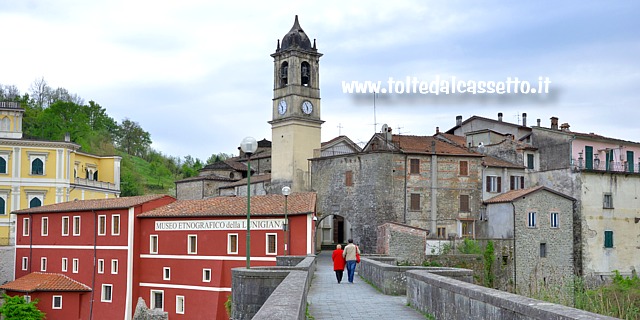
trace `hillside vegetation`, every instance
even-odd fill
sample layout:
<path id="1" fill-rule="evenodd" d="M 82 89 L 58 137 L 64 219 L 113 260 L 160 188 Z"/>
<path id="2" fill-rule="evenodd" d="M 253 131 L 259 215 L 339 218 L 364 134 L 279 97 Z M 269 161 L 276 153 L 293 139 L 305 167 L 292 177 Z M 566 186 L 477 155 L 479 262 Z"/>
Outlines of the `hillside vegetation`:
<path id="1" fill-rule="evenodd" d="M 83 152 L 99 155 L 117 155 L 122 157 L 121 168 L 121 196 L 130 196 L 161 193 L 175 196 L 175 180 L 198 175 L 198 171 L 205 165 L 230 156 L 223 153 L 214 154 L 205 162 L 190 156 L 179 157 L 167 155 L 151 148 L 152 140 L 151 134 L 143 129 L 138 122 L 125 118 L 119 123 L 109 116 L 104 108 L 94 101 L 85 102 L 82 98 L 64 88 L 53 89 L 42 79 L 37 79 L 32 84 L 28 93 L 21 93 L 16 86 L 0 84 L 0 101 L 16 101 L 25 110 L 23 120 L 23 138 L 60 141 L 69 133 L 72 141 L 80 145 Z"/>

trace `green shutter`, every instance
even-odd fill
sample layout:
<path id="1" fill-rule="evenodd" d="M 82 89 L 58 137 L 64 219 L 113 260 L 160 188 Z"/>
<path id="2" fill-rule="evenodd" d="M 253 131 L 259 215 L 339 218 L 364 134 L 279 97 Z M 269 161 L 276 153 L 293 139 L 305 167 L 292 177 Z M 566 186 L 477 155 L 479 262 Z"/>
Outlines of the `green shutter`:
<path id="1" fill-rule="evenodd" d="M 586 169 L 594 169 L 593 166 L 593 147 L 589 146 L 585 146 L 585 165 Z"/>
<path id="2" fill-rule="evenodd" d="M 611 156 L 613 155 L 612 152 L 614 151 L 610 150 L 612 151 L 607 151 L 605 152 L 606 156 L 606 171 L 610 171 L 610 163 L 613 157 Z"/>
<path id="3" fill-rule="evenodd" d="M 632 151 L 627 151 L 627 158 L 628 172 L 634 172 L 634 152 Z"/>
<path id="4" fill-rule="evenodd" d="M 604 231 L 605 240 L 604 241 L 604 247 L 607 248 L 613 248 L 613 231 Z"/>
<path id="5" fill-rule="evenodd" d="M 531 154 L 527 154 L 527 168 L 530 169 L 534 169 L 534 155 Z"/>

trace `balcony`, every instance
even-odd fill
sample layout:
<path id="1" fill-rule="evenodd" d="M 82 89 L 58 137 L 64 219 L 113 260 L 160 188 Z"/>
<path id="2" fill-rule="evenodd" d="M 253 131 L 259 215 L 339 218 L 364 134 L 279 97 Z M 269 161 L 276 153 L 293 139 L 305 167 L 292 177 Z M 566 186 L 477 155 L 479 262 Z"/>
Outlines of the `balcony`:
<path id="1" fill-rule="evenodd" d="M 83 186 L 102 189 L 107 190 L 120 191 L 119 186 L 109 182 L 98 181 L 80 178 L 75 178 L 75 180 L 73 184 L 77 186 Z"/>
<path id="2" fill-rule="evenodd" d="M 572 159 L 572 165 L 576 170 L 609 172 L 628 173 L 640 173 L 640 162 L 633 164 L 631 169 L 627 161 L 622 162 L 610 161 L 607 166 L 606 161 L 594 161 L 590 164 L 590 168 L 587 168 L 584 162 L 584 159 L 578 158 L 580 159 Z"/>

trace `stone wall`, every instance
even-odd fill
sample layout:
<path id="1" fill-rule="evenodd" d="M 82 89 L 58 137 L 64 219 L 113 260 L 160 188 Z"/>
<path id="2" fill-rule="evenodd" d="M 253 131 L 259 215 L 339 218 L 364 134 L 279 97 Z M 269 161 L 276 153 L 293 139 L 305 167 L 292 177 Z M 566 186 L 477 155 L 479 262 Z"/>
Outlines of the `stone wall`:
<path id="1" fill-rule="evenodd" d="M 4 284 L 10 281 L 13 281 L 15 272 L 14 270 L 15 256 L 15 248 L 12 244 L 11 246 L 0 246 L 0 285 Z"/>
<path id="2" fill-rule="evenodd" d="M 427 230 L 394 223 L 386 223 L 378 227 L 378 253 L 396 257 L 402 262 L 407 262 L 411 264 L 418 265 L 422 264 L 425 258 L 426 239 L 428 232 Z"/>
<path id="3" fill-rule="evenodd" d="M 437 319 L 453 319 L 457 320 L 478 319 L 556 319 L 560 320 L 569 319 L 616 319 L 576 309 L 529 298 L 460 281 L 428 272 L 424 270 L 411 270 L 406 273 L 407 283 L 407 303 L 420 311 Z"/>
<path id="4" fill-rule="evenodd" d="M 139 297 L 134 313 L 133 320 L 168 320 L 168 313 L 163 311 L 160 309 L 149 309 L 146 304 L 145 300 L 141 297 Z"/>

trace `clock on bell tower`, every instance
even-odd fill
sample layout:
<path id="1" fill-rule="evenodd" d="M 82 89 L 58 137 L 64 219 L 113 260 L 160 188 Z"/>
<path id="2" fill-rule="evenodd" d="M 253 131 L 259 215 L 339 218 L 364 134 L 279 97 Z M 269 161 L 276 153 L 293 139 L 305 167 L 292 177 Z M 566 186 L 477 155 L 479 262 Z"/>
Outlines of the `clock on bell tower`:
<path id="1" fill-rule="evenodd" d="M 274 59 L 274 94 L 272 104 L 272 120 L 268 122 L 272 125 L 271 187 L 272 193 L 280 193 L 281 188 L 286 185 L 291 187 L 292 191 L 297 192 L 310 190 L 310 176 L 308 160 L 314 156 L 314 150 L 319 150 L 321 145 L 321 126 L 323 122 L 320 117 L 319 58 L 323 55 L 316 50 L 315 38 L 313 44 L 300 26 L 296 14 L 293 26 L 289 32 L 278 42 L 276 52 L 271 55 Z"/>

